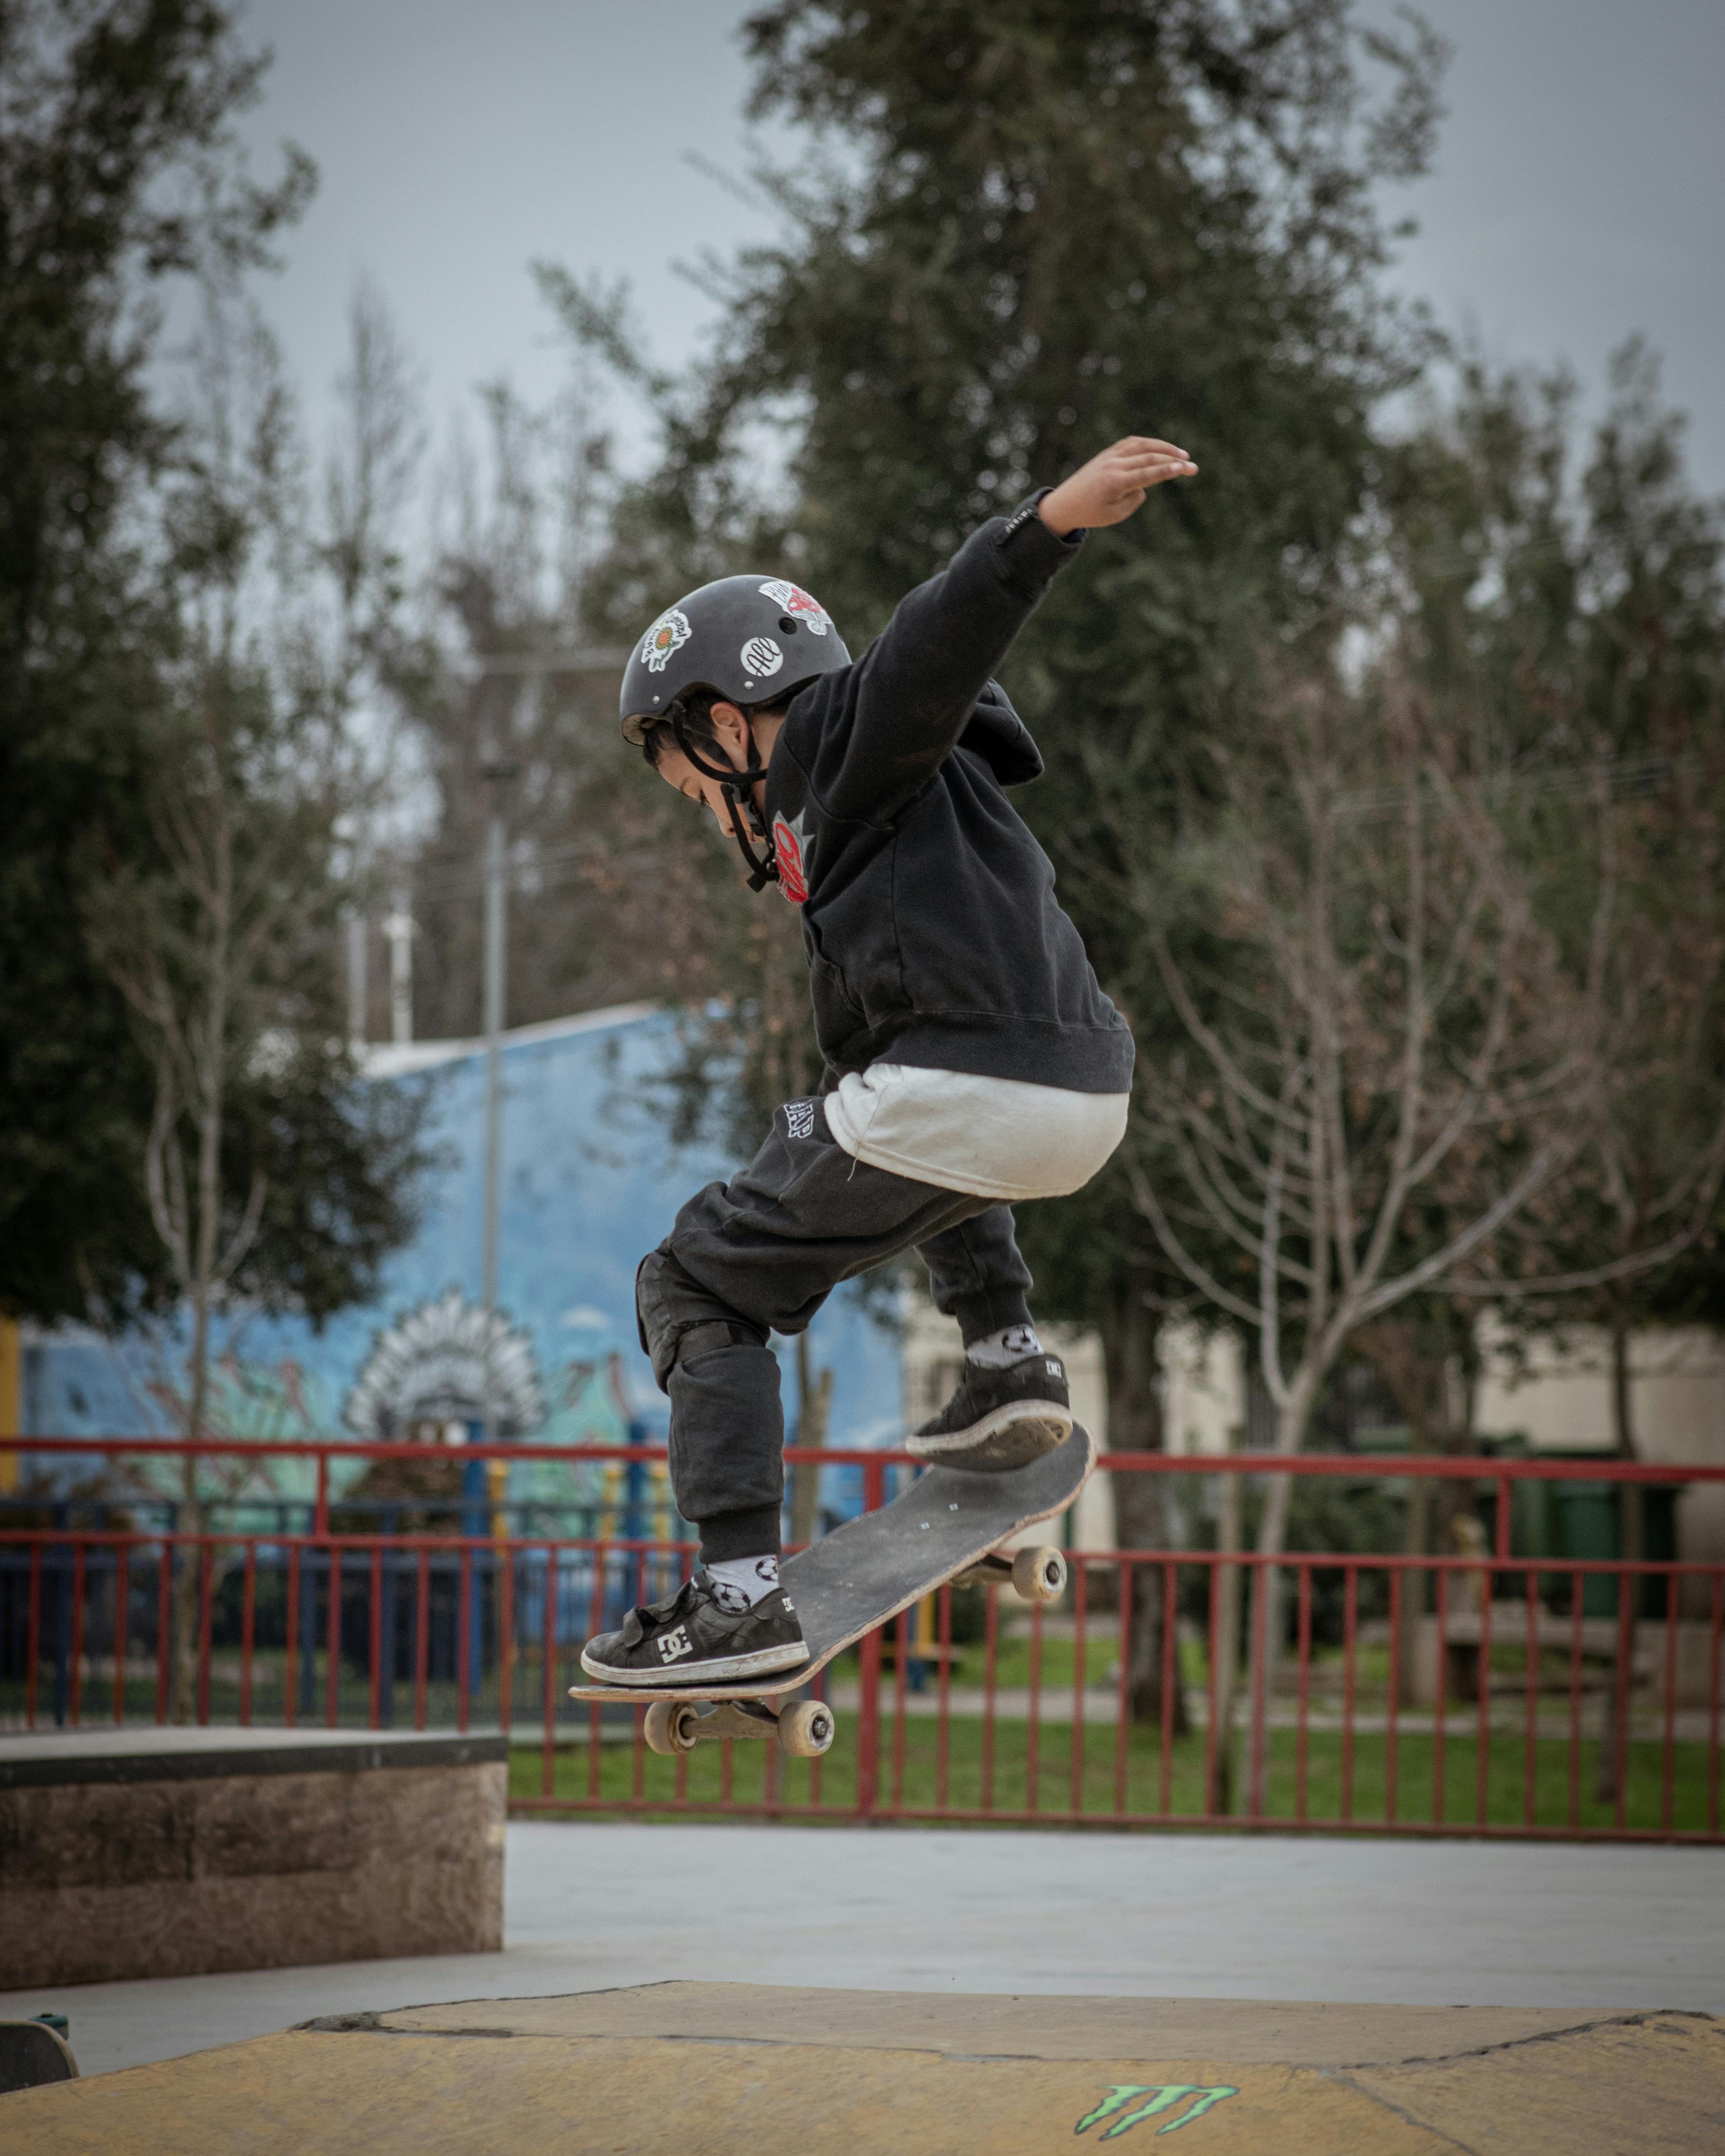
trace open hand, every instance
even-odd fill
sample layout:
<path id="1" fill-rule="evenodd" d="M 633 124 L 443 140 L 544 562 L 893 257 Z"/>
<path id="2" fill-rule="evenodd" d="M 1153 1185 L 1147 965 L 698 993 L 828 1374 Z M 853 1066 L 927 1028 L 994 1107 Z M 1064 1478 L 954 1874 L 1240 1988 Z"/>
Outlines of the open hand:
<path id="1" fill-rule="evenodd" d="M 1038 512 L 1048 528 L 1062 536 L 1073 530 L 1108 526 L 1123 521 L 1141 506 L 1150 489 L 1168 480 L 1194 475 L 1198 469 L 1184 450 L 1160 439 L 1128 436 L 1097 454 L 1044 498 Z"/>

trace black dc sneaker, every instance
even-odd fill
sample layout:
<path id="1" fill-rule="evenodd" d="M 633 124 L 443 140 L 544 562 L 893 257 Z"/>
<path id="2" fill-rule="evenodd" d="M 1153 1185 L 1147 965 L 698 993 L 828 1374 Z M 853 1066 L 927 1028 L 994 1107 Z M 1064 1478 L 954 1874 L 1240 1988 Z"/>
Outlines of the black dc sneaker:
<path id="1" fill-rule="evenodd" d="M 1026 1465 L 1065 1442 L 1073 1424 L 1064 1364 L 1058 1357 L 1040 1350 L 999 1369 L 967 1362 L 963 1380 L 944 1410 L 908 1437 L 906 1449 L 917 1457 L 937 1464 L 967 1469 L 1009 1469 Z"/>
<path id="2" fill-rule="evenodd" d="M 697 1565 L 694 1577 L 665 1603 L 634 1609 L 619 1631 L 597 1636 L 583 1650 L 583 1670 L 597 1681 L 634 1686 L 677 1686 L 758 1678 L 799 1666 L 809 1656 L 793 1605 L 782 1588 L 774 1589 L 747 1610 L 732 1612 L 721 1606 L 706 1569 Z"/>

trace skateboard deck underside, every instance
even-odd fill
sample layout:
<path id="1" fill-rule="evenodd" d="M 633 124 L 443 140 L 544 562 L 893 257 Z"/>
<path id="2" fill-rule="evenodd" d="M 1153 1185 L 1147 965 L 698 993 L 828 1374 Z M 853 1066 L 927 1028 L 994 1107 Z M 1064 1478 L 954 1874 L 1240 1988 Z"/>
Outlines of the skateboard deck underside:
<path id="1" fill-rule="evenodd" d="M 752 1681 L 732 1680 L 699 1686 L 584 1684 L 569 1687 L 569 1697 L 580 1701 L 732 1700 L 773 1698 L 798 1691 L 838 1653 L 989 1553 L 1019 1531 L 1061 1513 L 1079 1496 L 1094 1468 L 1097 1448 L 1090 1434 L 1076 1423 L 1061 1446 L 1024 1467 L 1002 1472 L 968 1472 L 942 1466 L 930 1468 L 888 1506 L 852 1520 L 785 1561 L 781 1579 L 801 1620 L 811 1658 L 798 1667 Z"/>

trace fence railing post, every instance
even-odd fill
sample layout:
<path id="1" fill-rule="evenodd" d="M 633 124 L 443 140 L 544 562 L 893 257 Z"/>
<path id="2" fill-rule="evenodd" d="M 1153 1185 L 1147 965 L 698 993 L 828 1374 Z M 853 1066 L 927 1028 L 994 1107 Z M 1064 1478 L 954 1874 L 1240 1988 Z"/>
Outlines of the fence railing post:
<path id="1" fill-rule="evenodd" d="M 860 1646 L 855 1809 L 860 1817 L 868 1818 L 874 1815 L 878 1798 L 880 1730 L 879 1724 L 879 1694 L 881 1669 L 881 1632 L 877 1627 L 865 1635 Z M 863 1463 L 864 1508 L 867 1512 L 880 1509 L 885 1502 L 885 1460 L 875 1456 Z"/>
<path id="2" fill-rule="evenodd" d="M 315 1712 L 316 1693 L 317 1584 L 320 1573 L 318 1554 L 314 1548 L 306 1552 L 301 1565 L 299 1618 L 299 1710 L 309 1722 Z M 328 1578 L 327 1552 L 321 1572 Z"/>
<path id="3" fill-rule="evenodd" d="M 56 1727 L 66 1725 L 70 1697 L 71 1625 L 71 1599 L 69 1589 L 70 1544 L 54 1544 L 51 1553 L 53 1589 L 53 1633 L 54 1666 L 53 1715 Z M 53 1507 L 53 1525 L 57 1528 L 69 1527 L 69 1507 L 61 1502 Z"/>

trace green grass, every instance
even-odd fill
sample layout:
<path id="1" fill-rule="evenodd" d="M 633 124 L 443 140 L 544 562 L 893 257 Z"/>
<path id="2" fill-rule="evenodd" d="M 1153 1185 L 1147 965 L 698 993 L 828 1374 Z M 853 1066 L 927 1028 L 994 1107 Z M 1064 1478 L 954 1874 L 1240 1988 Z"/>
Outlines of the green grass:
<path id="1" fill-rule="evenodd" d="M 997 1640 L 993 1681 L 998 1691 L 1029 1687 L 1035 1657 L 1030 1636 L 1014 1634 Z M 1040 1647 L 1040 1684 L 1045 1696 L 1071 1691 L 1075 1675 L 1076 1641 L 1067 1637 L 1044 1636 Z M 1118 1620 L 1106 1617 L 1091 1622 L 1085 1643 L 1084 1668 L 1087 1683 L 1101 1685 L 1118 1661 L 1119 1645 Z M 986 1682 L 986 1646 L 981 1640 L 963 1644 L 957 1650 L 962 1659 L 952 1667 L 953 1690 L 981 1690 Z M 1181 1676 L 1188 1686 L 1202 1686 L 1207 1680 L 1207 1661 L 1202 1643 L 1183 1634 L 1179 1640 Z M 927 1684 L 932 1690 L 937 1680 L 932 1664 Z"/>
<path id="2" fill-rule="evenodd" d="M 1388 1643 L 1374 1640 L 1357 1642 L 1353 1661 L 1356 1700 L 1363 1712 L 1373 1699 L 1379 1706 L 1388 1692 L 1391 1657 Z M 1087 1626 L 1084 1658 L 1086 1680 L 1094 1686 L 1108 1681 L 1119 1656 L 1118 1620 L 1104 1612 Z M 1030 1635 L 1015 1630 L 998 1638 L 993 1679 L 999 1690 L 1029 1687 L 1036 1656 Z M 1040 1645 L 1040 1682 L 1045 1695 L 1070 1691 L 1074 1676 L 1076 1643 L 1070 1637 L 1045 1635 Z M 1311 1681 L 1314 1693 L 1341 1693 L 1346 1679 L 1346 1656 L 1341 1646 L 1318 1645 L 1311 1651 Z M 954 1691 L 979 1690 L 986 1683 L 986 1644 L 977 1640 L 958 1643 L 951 1681 Z M 1178 1647 L 1182 1680 L 1189 1688 L 1204 1689 L 1209 1681 L 1205 1641 L 1182 1628 Z M 1544 1686 L 1566 1690 L 1571 1668 L 1568 1650 L 1548 1647 L 1536 1656 L 1536 1671 Z M 1526 1672 L 1525 1649 L 1519 1641 L 1499 1641 L 1491 1647 L 1491 1666 L 1495 1674 L 1517 1678 Z M 1277 1695 L 1291 1700 L 1296 1659 L 1291 1648 L 1281 1658 Z M 1591 1657 L 1587 1667 L 1596 1671 L 1600 1658 Z M 932 1663 L 927 1683 L 936 1682 Z"/>
<path id="3" fill-rule="evenodd" d="M 625 1743 L 600 1745 L 595 1789 L 585 1743 L 557 1748 L 547 1792 L 542 1749 L 521 1745 L 511 1753 L 511 1801 L 553 1799 L 609 1810 L 686 1804 L 696 1810 L 726 1809 L 725 1751 L 730 1751 L 729 1804 L 753 1810 L 768 1804 L 839 1819 L 854 1816 L 856 1800 L 855 1717 L 840 1714 L 838 1737 L 815 1781 L 809 1763 L 783 1761 L 768 1744 L 700 1745 L 685 1762 L 665 1759 Z M 875 1810 L 984 1807 L 1007 1813 L 1031 1809 L 1030 1727 L 1024 1720 L 996 1722 L 990 1785 L 980 1720 L 956 1717 L 949 1722 L 943 1779 L 937 1723 L 906 1719 L 901 1768 L 895 1763 L 893 1721 L 883 1712 Z M 1389 1810 L 1389 1750 L 1381 1733 L 1355 1736 L 1350 1767 L 1339 1732 L 1312 1732 L 1307 1739 L 1307 1819 L 1384 1825 L 1434 1822 L 1436 1743 L 1430 1734 L 1403 1735 L 1396 1748 L 1394 1820 Z M 1549 1828 L 1610 1828 L 1615 1812 L 1593 1799 L 1596 1747 L 1579 1747 L 1579 1804 L 1571 1821 L 1569 1748 L 1562 1740 L 1542 1739 L 1534 1747 L 1532 1825 Z M 1527 1823 L 1526 1756 L 1520 1738 L 1503 1732 L 1487 1743 L 1484 1818 L 1489 1825 L 1517 1828 Z M 1073 1732 L 1068 1725 L 1043 1727 L 1034 1768 L 1035 1810 L 1064 1816 L 1074 1809 Z M 1450 1735 L 1443 1745 L 1442 1825 L 1461 1829 L 1478 1823 L 1478 1748 L 1476 1738 Z M 1155 1730 L 1132 1728 L 1125 1749 L 1124 1812 L 1149 1821 L 1162 1808 L 1160 1747 Z M 1118 1765 L 1114 1728 L 1091 1725 L 1082 1733 L 1080 1815 L 1115 1812 Z M 1706 1747 L 1687 1743 L 1673 1747 L 1672 1831 L 1697 1832 L 1708 1828 Z M 1659 1831 L 1663 1821 L 1663 1753 L 1656 1743 L 1630 1745 L 1626 1825 Z M 1292 1821 L 1297 1815 L 1296 1737 L 1291 1729 L 1266 1735 L 1264 1817 Z M 1168 1812 L 1189 1818 L 1204 1810 L 1204 1740 L 1201 1732 L 1175 1740 L 1170 1763 Z M 1248 1759 L 1244 1739 L 1235 1739 L 1235 1816 L 1245 1814 Z"/>
<path id="4" fill-rule="evenodd" d="M 954 1713 L 947 1726 L 942 1768 L 939 1726 L 933 1718 L 906 1717 L 896 1763 L 891 1677 L 884 1688 L 875 1808 L 1106 1815 L 1153 1820 L 1165 1806 L 1158 1732 L 1135 1726 L 1127 1732 L 1122 1796 L 1113 1726 L 1084 1728 L 1076 1802 L 1071 1725 L 1044 1723 L 1032 1775 L 1030 1727 L 1022 1717 L 997 1720 L 990 1765 L 979 1717 Z M 686 1803 L 696 1810 L 784 1808 L 841 1819 L 856 1815 L 855 1714 L 845 1712 L 834 1749 L 819 1766 L 783 1761 L 766 1744 L 702 1745 L 680 1767 L 624 1743 L 600 1746 L 595 1804 L 605 1810 Z M 1349 1763 L 1339 1732 L 1314 1729 L 1307 1738 L 1307 1819 L 1466 1829 L 1480 1820 L 1477 1746 L 1473 1734 L 1445 1737 L 1441 1808 L 1434 1802 L 1438 1744 L 1429 1727 L 1402 1734 L 1394 1757 L 1395 1804 L 1390 1816 L 1390 1749 L 1382 1728 L 1357 1732 Z M 1594 1801 L 1599 1698 L 1586 1702 L 1590 1735 L 1578 1748 L 1578 1804 L 1571 1818 L 1569 1746 L 1560 1738 L 1542 1737 L 1532 1748 L 1532 1825 L 1548 1829 L 1611 1829 L 1615 1809 Z M 1484 1820 L 1509 1829 L 1527 1822 L 1527 1751 L 1519 1732 L 1494 1731 L 1487 1748 Z M 1625 1825 L 1644 1832 L 1665 1830 L 1663 1746 L 1640 1732 L 1630 1744 Z M 1710 1830 L 1707 1748 L 1686 1742 L 1672 1747 L 1671 1831 Z M 1291 1820 L 1298 1815 L 1295 1732 L 1276 1727 L 1266 1737 L 1263 1817 Z M 1204 1810 L 1204 1741 L 1201 1732 L 1175 1740 L 1168 1763 L 1167 1812 L 1190 1819 Z M 568 1804 L 589 1804 L 588 1747 L 578 1743 L 554 1752 L 551 1795 Z M 1042 1693 L 1051 1702 L 1070 1697 L 1075 1653 L 1070 1639 L 1041 1641 Z M 260 1725 L 282 1721 L 280 1653 L 259 1655 L 252 1713 Z M 1361 1646 L 1357 1661 L 1357 1707 L 1381 1712 L 1389 1666 L 1384 1649 Z M 1004 1691 L 1029 1686 L 1032 1641 L 1012 1635 L 999 1640 L 994 1681 Z M 529 1741 L 511 1751 L 511 1797 L 527 1803 L 542 1798 L 542 1751 Z M 538 1658 L 528 1652 L 517 1661 L 514 1697 L 516 1722 L 536 1723 L 541 1691 Z M 369 1720 L 369 1685 L 344 1665 L 336 1717 L 344 1727 L 363 1727 Z M 1339 1705 L 1340 1656 L 1328 1650 L 1314 1656 L 1314 1711 Z M 82 1687 L 85 1723 L 106 1722 L 113 1709 L 106 1675 L 90 1675 Z M 154 1678 L 135 1668 L 127 1691 L 128 1721 L 152 1718 Z M 1099 1625 L 1087 1640 L 1086 1673 L 1099 1681 L 1115 1656 L 1115 1641 Z M 219 1725 L 237 1720 L 238 1688 L 222 1676 L 211 1684 L 210 1719 Z M 445 1681 L 429 1686 L 428 1721 L 434 1728 L 454 1725 L 454 1687 Z M 1201 1695 L 1206 1676 L 1199 1643 L 1182 1640 L 1183 1674 L 1190 1694 Z M 955 1694 L 982 1684 L 985 1653 L 975 1642 L 953 1677 Z M 1235 1738 L 1235 1815 L 1245 1813 L 1249 1762 L 1245 1736 Z M 498 1706 L 495 1677 L 470 1702 L 471 1721 L 495 1726 Z M 16 1680 L 0 1689 L 0 1716 L 22 1720 L 23 1690 Z M 393 1700 L 396 1727 L 412 1726 L 413 1686 L 398 1683 Z M 38 1723 L 52 1721 L 52 1673 L 42 1669 L 37 1699 Z M 320 1656 L 310 1723 L 325 1721 L 326 1671 Z M 855 1681 L 855 1659 L 834 1666 L 835 1683 Z"/>

